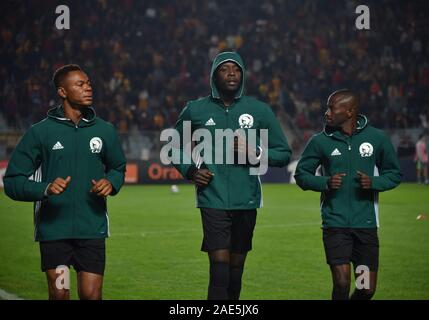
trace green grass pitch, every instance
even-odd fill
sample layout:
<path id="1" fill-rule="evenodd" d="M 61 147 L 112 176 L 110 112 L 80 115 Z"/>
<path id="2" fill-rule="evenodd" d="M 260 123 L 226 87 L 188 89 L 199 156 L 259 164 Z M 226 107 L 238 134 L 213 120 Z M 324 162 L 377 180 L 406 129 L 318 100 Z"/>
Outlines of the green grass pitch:
<path id="1" fill-rule="evenodd" d="M 205 299 L 208 282 L 208 258 L 200 250 L 202 231 L 199 211 L 195 208 L 194 189 L 189 185 L 180 185 L 180 193 L 172 194 L 168 185 L 160 186 L 125 186 L 117 197 L 108 198 L 111 237 L 107 240 L 107 260 L 103 294 L 103 299 Z M 329 299 L 331 288 L 330 273 L 325 261 L 321 237 L 319 208 L 318 204 L 319 194 L 311 191 L 303 192 L 296 185 L 280 184 L 265 184 L 263 188 L 264 208 L 259 210 L 253 243 L 253 249 L 248 256 L 243 280 L 242 299 Z M 429 220 L 416 220 L 417 216 L 422 213 L 429 215 L 429 187 L 415 184 L 403 184 L 397 189 L 380 194 L 380 264 L 377 291 L 374 299 L 429 299 Z M 0 289 L 27 299 L 47 299 L 47 288 L 45 276 L 40 270 L 40 257 L 38 244 L 33 242 L 32 203 L 15 202 L 6 197 L 2 189 L 0 195 Z M 76 276 L 73 270 L 71 276 L 72 299 L 76 299 Z"/>

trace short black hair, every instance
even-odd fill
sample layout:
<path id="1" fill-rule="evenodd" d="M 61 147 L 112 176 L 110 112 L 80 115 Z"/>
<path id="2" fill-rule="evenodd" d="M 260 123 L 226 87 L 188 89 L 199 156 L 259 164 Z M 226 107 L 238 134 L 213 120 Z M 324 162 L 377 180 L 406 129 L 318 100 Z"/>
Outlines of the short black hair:
<path id="1" fill-rule="evenodd" d="M 69 64 L 61 67 L 56 70 L 53 75 L 52 81 L 55 88 L 56 90 L 60 87 L 63 80 L 68 73 L 74 71 L 83 71 L 79 65 L 75 64 Z"/>
<path id="2" fill-rule="evenodd" d="M 334 96 L 341 96 L 347 99 L 350 99 L 353 106 L 354 105 L 357 109 L 359 106 L 359 96 L 353 91 L 349 89 L 345 88 L 344 89 L 340 89 L 335 91 L 330 95 L 328 99 Z"/>

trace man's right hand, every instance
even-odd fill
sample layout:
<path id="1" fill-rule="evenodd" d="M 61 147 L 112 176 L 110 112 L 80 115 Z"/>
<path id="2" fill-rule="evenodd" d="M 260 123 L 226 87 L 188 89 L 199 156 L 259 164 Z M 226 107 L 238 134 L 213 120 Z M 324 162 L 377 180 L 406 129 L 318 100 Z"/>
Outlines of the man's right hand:
<path id="1" fill-rule="evenodd" d="M 328 185 L 329 189 L 338 189 L 341 187 L 342 181 L 342 177 L 347 175 L 344 173 L 339 173 L 330 177 L 328 181 Z"/>
<path id="2" fill-rule="evenodd" d="M 209 184 L 209 183 L 214 175 L 210 170 L 206 169 L 198 169 L 195 173 L 192 179 L 197 186 L 199 187 L 203 187 Z"/>
<path id="3" fill-rule="evenodd" d="M 69 175 L 65 180 L 59 177 L 55 179 L 52 183 L 50 183 L 47 189 L 47 194 L 50 195 L 58 195 L 62 193 L 66 189 L 68 185 L 71 180 L 71 178 Z"/>

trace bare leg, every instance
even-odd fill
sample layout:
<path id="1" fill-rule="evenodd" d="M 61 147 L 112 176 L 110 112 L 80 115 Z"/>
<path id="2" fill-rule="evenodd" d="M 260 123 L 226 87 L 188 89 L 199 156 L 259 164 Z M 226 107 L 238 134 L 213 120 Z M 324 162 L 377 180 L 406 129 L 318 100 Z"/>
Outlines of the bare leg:
<path id="1" fill-rule="evenodd" d="M 349 300 L 350 283 L 351 273 L 350 264 L 344 264 L 340 265 L 330 265 L 332 275 L 333 285 L 332 296 L 332 300 Z"/>
<path id="2" fill-rule="evenodd" d="M 103 276 L 101 275 L 82 271 L 77 274 L 78 280 L 78 292 L 80 300 L 102 300 L 102 294 Z"/>
<path id="3" fill-rule="evenodd" d="M 46 271 L 46 273 L 48 284 L 49 300 L 69 300 L 70 298 L 70 290 L 65 288 L 58 288 L 56 283 L 57 279 L 62 274 L 57 274 L 55 269 L 50 269 Z M 69 284 L 69 280 L 68 278 L 68 282 Z"/>
<path id="4" fill-rule="evenodd" d="M 424 182 L 426 185 L 429 181 L 428 180 L 428 165 L 426 164 L 424 164 L 423 169 Z"/>
<path id="5" fill-rule="evenodd" d="M 376 288 L 377 278 L 377 272 L 373 271 L 370 271 L 369 288 L 367 289 L 355 289 L 351 297 L 349 298 L 352 300 L 370 300 L 373 296 L 375 292 Z M 360 275 L 355 273 L 355 277 L 359 277 Z"/>

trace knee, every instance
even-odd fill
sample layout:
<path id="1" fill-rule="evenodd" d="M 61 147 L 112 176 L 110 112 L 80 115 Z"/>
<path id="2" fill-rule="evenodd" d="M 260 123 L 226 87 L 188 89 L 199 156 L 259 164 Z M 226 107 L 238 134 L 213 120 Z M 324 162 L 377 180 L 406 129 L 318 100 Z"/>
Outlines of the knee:
<path id="1" fill-rule="evenodd" d="M 49 299 L 52 300 L 69 300 L 70 295 L 69 294 L 69 290 L 63 289 L 52 289 L 52 287 L 49 291 Z"/>
<path id="2" fill-rule="evenodd" d="M 335 279 L 334 284 L 333 282 L 334 289 L 342 291 L 349 291 L 350 289 L 350 281 L 346 278 L 338 278 L 340 279 Z"/>
<path id="3" fill-rule="evenodd" d="M 247 254 L 248 253 L 240 254 L 233 253 L 230 257 L 230 268 L 233 269 L 243 269 L 244 267 L 245 262 Z"/>
<path id="4" fill-rule="evenodd" d="M 79 298 L 82 300 L 101 300 L 102 298 L 102 296 L 101 289 L 93 286 L 92 287 L 88 287 L 82 288 L 79 290 Z"/>

